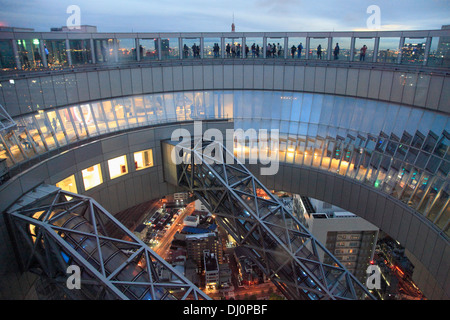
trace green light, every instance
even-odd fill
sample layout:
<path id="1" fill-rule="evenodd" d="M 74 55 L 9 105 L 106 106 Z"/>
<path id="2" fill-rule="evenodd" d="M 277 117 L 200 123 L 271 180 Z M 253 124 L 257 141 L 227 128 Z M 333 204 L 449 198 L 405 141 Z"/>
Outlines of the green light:
<path id="1" fill-rule="evenodd" d="M 381 181 L 377 180 L 376 181 L 374 184 L 375 188 L 378 188 L 380 184 L 380 182 Z"/>
<path id="2" fill-rule="evenodd" d="M 33 39 L 33 44 L 38 45 L 39 43 L 39 39 Z"/>

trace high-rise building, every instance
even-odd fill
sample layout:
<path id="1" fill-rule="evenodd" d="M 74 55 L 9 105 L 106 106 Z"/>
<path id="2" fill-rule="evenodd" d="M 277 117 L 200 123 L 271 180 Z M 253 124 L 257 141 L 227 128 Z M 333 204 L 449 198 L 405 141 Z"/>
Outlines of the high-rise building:
<path id="1" fill-rule="evenodd" d="M 321 201 L 298 195 L 293 195 L 293 206 L 294 212 L 315 237 L 351 272 L 362 282 L 364 283 L 367 276 L 366 271 L 373 257 L 379 230 L 376 226 L 354 214 L 332 205 Z"/>
<path id="2" fill-rule="evenodd" d="M 203 259 L 205 250 L 213 254 L 217 257 L 218 261 L 222 261 L 222 252 L 220 244 L 218 237 L 216 233 L 205 233 L 203 234 L 198 234 L 186 235 L 185 239 L 187 248 L 187 258 L 192 260 L 196 263 L 198 267 L 202 268 L 204 267 L 204 263 Z"/>

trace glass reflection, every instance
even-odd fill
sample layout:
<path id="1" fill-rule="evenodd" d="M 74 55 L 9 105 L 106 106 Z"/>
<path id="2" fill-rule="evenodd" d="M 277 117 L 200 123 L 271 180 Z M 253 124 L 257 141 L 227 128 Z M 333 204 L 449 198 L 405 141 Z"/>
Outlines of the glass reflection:
<path id="1" fill-rule="evenodd" d="M 66 46 L 65 40 L 44 40 L 44 49 L 47 60 L 48 67 L 59 66 L 64 66 L 68 65 Z"/>
<path id="2" fill-rule="evenodd" d="M 158 39 L 139 39 L 140 47 L 139 45 L 140 55 L 140 59 L 143 60 L 157 60 L 158 58 L 157 45 L 158 47 Z"/>
<path id="3" fill-rule="evenodd" d="M 430 50 L 428 55 L 427 64 L 428 66 L 439 67 L 446 67 L 446 68 L 450 67 L 450 37 L 433 37 L 431 41 Z"/>
<path id="4" fill-rule="evenodd" d="M 180 57 L 180 52 L 178 38 L 163 38 L 165 39 L 160 39 L 161 47 L 161 53 L 162 59 L 179 59 Z"/>
<path id="5" fill-rule="evenodd" d="M 44 67 L 40 50 L 40 39 L 27 39 L 25 40 L 17 40 L 17 44 L 18 50 L 19 60 L 23 69 L 25 70 L 33 68 Z M 47 64 L 49 60 L 47 55 Z"/>
<path id="6" fill-rule="evenodd" d="M 405 38 L 401 53 L 401 64 L 423 64 L 424 59 L 425 51 L 426 38 Z"/>
<path id="7" fill-rule="evenodd" d="M 16 68 L 16 64 L 15 62 L 13 49 L 11 40 L 0 40 L 0 69 L 4 70 L 5 71 L 9 69 L 14 69 Z"/>
<path id="8" fill-rule="evenodd" d="M 263 91 L 193 91 L 130 96 L 43 111 L 16 119 L 18 128 L 2 133 L 0 143 L 0 156 L 11 167 L 62 146 L 94 136 L 114 131 L 147 125 L 190 120 L 235 118 L 235 128 L 251 129 L 280 129 L 280 146 L 267 152 L 278 153 L 280 161 L 318 168 L 356 180 L 392 196 L 408 205 L 442 228 L 448 228 L 448 174 L 450 170 L 450 136 L 447 131 L 450 124 L 448 116 L 425 110 L 419 110 L 405 106 L 348 97 L 337 97 L 318 94 Z M 237 141 L 235 151 L 240 150 L 249 156 L 256 147 L 254 140 L 241 145 Z"/>
<path id="9" fill-rule="evenodd" d="M 398 57 L 400 50 L 400 38 L 398 37 L 389 38 L 387 37 L 380 37 L 377 58 L 377 62 L 388 63 L 397 63 Z"/>
<path id="10" fill-rule="evenodd" d="M 91 49 L 90 40 L 69 40 L 70 52 L 73 66 L 74 65 L 85 64 L 92 63 L 91 54 Z"/>

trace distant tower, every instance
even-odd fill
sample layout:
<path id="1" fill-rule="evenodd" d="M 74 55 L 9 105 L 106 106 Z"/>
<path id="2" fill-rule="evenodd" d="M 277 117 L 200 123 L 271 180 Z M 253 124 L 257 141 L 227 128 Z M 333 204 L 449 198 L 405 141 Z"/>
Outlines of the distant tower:
<path id="1" fill-rule="evenodd" d="M 233 14 L 233 21 L 231 27 L 231 31 L 234 32 L 235 32 L 234 16 L 234 12 Z"/>

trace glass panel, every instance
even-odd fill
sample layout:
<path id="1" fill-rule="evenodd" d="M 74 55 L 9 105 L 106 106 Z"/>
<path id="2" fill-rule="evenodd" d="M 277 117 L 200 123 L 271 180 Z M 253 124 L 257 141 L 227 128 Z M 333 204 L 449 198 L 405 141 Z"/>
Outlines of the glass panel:
<path id="1" fill-rule="evenodd" d="M 167 38 L 165 39 L 160 39 L 161 43 L 161 53 L 162 59 L 179 59 L 180 57 L 180 52 L 178 38 Z"/>
<path id="2" fill-rule="evenodd" d="M 141 39 L 139 40 L 140 44 L 140 59 L 143 60 L 154 60 L 158 59 L 157 44 L 158 39 Z"/>
<path id="3" fill-rule="evenodd" d="M 59 114 L 62 124 L 65 129 L 65 131 L 69 140 L 69 142 L 73 142 L 77 140 L 77 134 L 74 128 L 73 129 L 73 125 L 69 112 L 70 111 L 66 108 L 62 109 L 58 109 L 57 111 Z"/>
<path id="4" fill-rule="evenodd" d="M 53 128 L 45 112 L 40 111 L 35 117 L 36 121 L 45 140 L 45 142 L 49 149 L 52 149 L 56 147 L 56 146 L 54 138 Z"/>
<path id="5" fill-rule="evenodd" d="M 86 191 L 96 186 L 101 184 L 103 182 L 100 164 L 98 164 L 91 167 L 82 170 L 82 175 L 85 191 Z"/>
<path id="6" fill-rule="evenodd" d="M 203 58 L 221 58 L 221 50 L 220 46 L 221 42 L 221 38 L 204 38 L 204 47 Z"/>
<path id="7" fill-rule="evenodd" d="M 104 114 L 101 103 L 99 102 L 95 102 L 97 103 L 91 103 L 91 108 L 93 113 L 93 117 L 97 125 L 99 132 L 99 134 L 103 134 L 108 132 L 107 120 Z"/>
<path id="8" fill-rule="evenodd" d="M 184 38 L 182 39 L 183 51 L 183 59 L 201 58 L 200 57 L 200 38 Z"/>
<path id="9" fill-rule="evenodd" d="M 355 38 L 355 46 L 354 61 L 371 62 L 373 61 L 374 41 L 376 40 L 373 38 Z"/>
<path id="10" fill-rule="evenodd" d="M 72 175 L 62 180 L 57 183 L 56 182 L 56 187 L 58 187 L 62 189 L 63 190 L 74 193 L 78 193 L 78 192 L 74 175 Z"/>
<path id="11" fill-rule="evenodd" d="M 64 145 L 67 143 L 64 131 L 59 120 L 59 118 L 56 112 L 57 111 L 47 111 L 47 116 L 50 122 L 52 127 L 55 134 L 55 136 L 58 141 L 59 145 Z"/>
<path id="12" fill-rule="evenodd" d="M 70 50 L 72 62 L 73 65 L 85 64 L 92 63 L 91 56 L 91 51 L 90 40 L 69 40 Z"/>
<path id="13" fill-rule="evenodd" d="M 431 41 L 430 50 L 428 55 L 427 66 L 447 67 L 446 68 L 450 67 L 450 37 L 433 37 Z"/>
<path id="14" fill-rule="evenodd" d="M 15 69 L 16 67 L 12 45 L 11 40 L 0 40 L 0 69 L 4 70 L 5 71 L 9 69 Z"/>
<path id="15" fill-rule="evenodd" d="M 347 37 L 335 37 L 337 38 L 333 38 L 333 46 L 332 50 L 333 60 L 349 61 L 350 60 L 351 52 L 351 38 Z"/>
<path id="16" fill-rule="evenodd" d="M 44 40 L 44 47 L 45 53 L 47 57 L 47 63 L 49 67 L 58 66 L 64 66 L 68 65 L 67 55 L 66 48 L 65 40 Z M 48 49 L 48 54 L 47 52 Z"/>
<path id="17" fill-rule="evenodd" d="M 136 43 L 135 39 L 116 39 L 117 43 L 118 51 L 118 62 L 136 61 Z"/>
<path id="18" fill-rule="evenodd" d="M 126 114 L 128 111 L 126 107 L 124 106 L 124 102 L 122 98 L 117 98 L 119 99 L 113 99 L 112 101 L 114 108 L 114 113 L 116 117 L 118 125 L 120 129 L 123 129 L 127 127 L 127 121 Z"/>
<path id="19" fill-rule="evenodd" d="M 399 37 L 389 38 L 385 37 L 381 37 L 379 41 L 379 45 L 377 57 L 377 62 L 388 63 L 397 63 L 399 51 L 400 51 L 399 46 L 400 48 L 400 39 Z"/>
<path id="20" fill-rule="evenodd" d="M 401 64 L 421 64 L 423 63 L 425 48 L 426 38 L 406 38 L 402 49 Z"/>
<path id="21" fill-rule="evenodd" d="M 239 58 L 241 54 L 242 44 L 242 39 L 240 38 L 225 38 L 225 49 L 226 53 L 225 57 L 228 58 Z"/>
<path id="22" fill-rule="evenodd" d="M 97 130 L 96 125 L 94 121 L 94 117 L 93 117 L 91 108 L 90 108 L 89 104 L 82 104 L 84 105 L 80 105 L 80 109 L 83 116 L 85 125 L 89 134 L 92 135 L 97 135 Z"/>
<path id="23" fill-rule="evenodd" d="M 327 52 L 328 38 L 310 38 L 310 40 L 309 59 L 327 60 Z"/>
<path id="24" fill-rule="evenodd" d="M 306 38 L 304 37 L 289 37 L 288 40 L 288 44 L 289 52 L 288 57 L 293 58 L 300 59 L 304 59 L 306 55 L 306 51 L 304 50 L 306 42 Z"/>
<path id="25" fill-rule="evenodd" d="M 22 119 L 22 123 L 26 128 L 28 135 L 29 140 L 33 145 L 34 143 L 34 148 L 36 149 L 37 153 L 42 153 L 46 151 L 45 145 L 42 141 L 41 133 L 39 127 L 36 123 L 34 117 L 30 116 L 29 117 L 25 117 Z"/>
<path id="26" fill-rule="evenodd" d="M 251 38 L 246 38 L 246 44 L 249 48 L 249 52 L 247 56 L 245 57 L 250 58 L 263 58 L 263 38 L 261 37 L 249 37 Z"/>
<path id="27" fill-rule="evenodd" d="M 106 117 L 108 128 L 113 131 L 116 130 L 118 130 L 118 124 L 116 119 L 115 110 L 114 106 L 111 100 L 107 100 L 102 102 L 103 109 Z"/>
<path id="28" fill-rule="evenodd" d="M 127 164 L 126 155 L 125 155 L 118 157 L 108 160 L 108 167 L 109 171 L 110 179 L 114 179 L 118 177 L 128 173 L 128 169 Z"/>
<path id="29" fill-rule="evenodd" d="M 29 39 L 27 40 L 17 40 L 17 43 L 19 59 L 24 70 L 32 68 L 37 68 L 43 66 L 40 52 L 40 39 Z M 48 58 L 47 61 L 48 63 Z"/>
<path id="30" fill-rule="evenodd" d="M 99 63 L 105 63 L 107 62 L 112 63 L 115 61 L 114 54 L 114 43 L 113 39 L 95 39 L 94 42 L 96 58 L 96 62 Z"/>
<path id="31" fill-rule="evenodd" d="M 269 58 L 284 58 L 284 38 L 279 37 L 281 38 L 275 37 L 277 38 L 267 38 L 267 50 L 266 57 Z"/>
<path id="32" fill-rule="evenodd" d="M 153 152 L 151 148 L 147 150 L 136 152 L 135 151 L 134 156 L 135 170 L 139 170 L 154 166 L 153 165 Z"/>
<path id="33" fill-rule="evenodd" d="M 75 128 L 73 129 L 77 130 L 79 139 L 83 139 L 87 137 L 87 133 L 84 126 L 84 121 L 83 117 L 78 108 L 78 106 L 74 106 L 69 108 Z"/>

